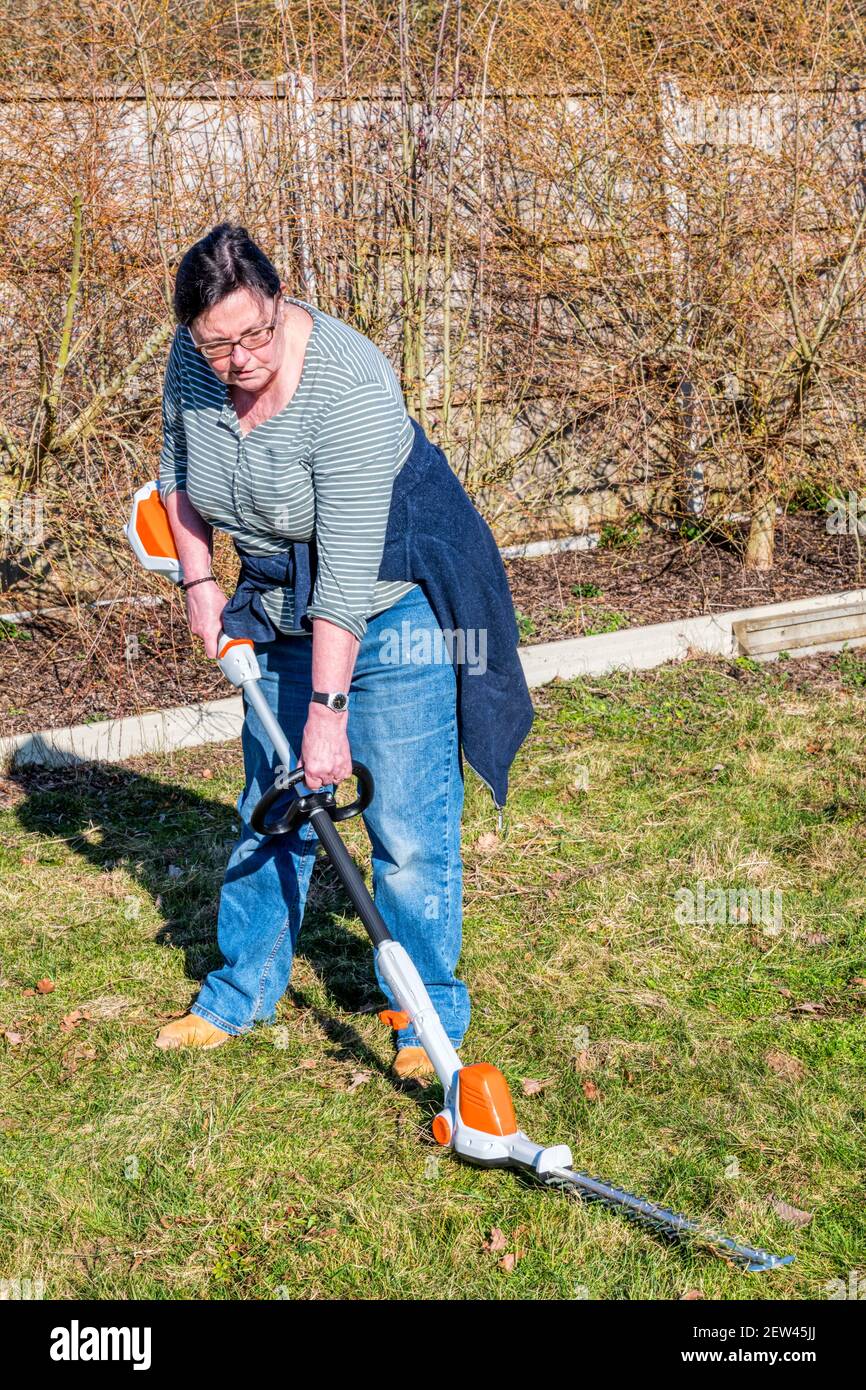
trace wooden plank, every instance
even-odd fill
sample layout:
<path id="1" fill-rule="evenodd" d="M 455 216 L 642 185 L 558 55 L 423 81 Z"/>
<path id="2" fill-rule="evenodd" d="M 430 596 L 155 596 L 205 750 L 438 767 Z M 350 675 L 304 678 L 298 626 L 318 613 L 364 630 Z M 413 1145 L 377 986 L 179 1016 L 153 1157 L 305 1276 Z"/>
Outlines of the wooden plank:
<path id="1" fill-rule="evenodd" d="M 740 620 L 732 625 L 739 647 L 745 654 L 755 655 L 794 650 L 801 647 L 840 642 L 866 637 L 866 603 L 860 602 L 842 606 L 837 605 L 805 612 Z"/>

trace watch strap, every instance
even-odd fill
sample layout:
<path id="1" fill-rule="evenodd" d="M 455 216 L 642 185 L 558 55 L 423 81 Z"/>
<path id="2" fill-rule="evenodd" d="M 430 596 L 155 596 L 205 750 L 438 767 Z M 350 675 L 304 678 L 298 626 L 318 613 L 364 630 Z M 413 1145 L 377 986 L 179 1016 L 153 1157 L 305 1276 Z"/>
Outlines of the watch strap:
<path id="1" fill-rule="evenodd" d="M 348 704 L 348 695 L 344 692 L 327 692 L 313 691 L 311 697 L 313 702 L 321 703 L 339 712 L 345 709 Z M 338 703 L 334 703 L 335 699 Z"/>

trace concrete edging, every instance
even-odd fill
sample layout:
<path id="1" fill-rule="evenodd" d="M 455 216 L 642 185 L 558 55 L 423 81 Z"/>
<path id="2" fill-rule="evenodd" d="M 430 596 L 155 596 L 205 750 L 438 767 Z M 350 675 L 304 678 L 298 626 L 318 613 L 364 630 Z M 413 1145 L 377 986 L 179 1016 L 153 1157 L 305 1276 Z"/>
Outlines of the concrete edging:
<path id="1" fill-rule="evenodd" d="M 580 675 L 603 675 L 618 669 L 641 670 L 684 659 L 691 653 L 733 657 L 740 654 L 732 624 L 748 619 L 814 611 L 834 604 L 839 607 L 866 601 L 866 588 L 696 617 L 678 619 L 667 623 L 624 629 L 618 632 L 533 645 L 521 650 L 521 659 L 530 687 L 543 684 L 557 677 L 568 678 Z M 833 642 L 797 649 L 797 657 L 841 649 L 847 643 Z M 858 639 L 846 645 L 863 645 L 866 639 Z"/>
<path id="2" fill-rule="evenodd" d="M 738 654 L 733 624 L 746 619 L 818 610 L 825 606 L 866 602 L 866 588 L 769 605 L 627 629 L 613 633 L 567 639 L 520 648 L 520 658 L 530 690 L 558 678 L 566 679 L 582 675 L 604 675 L 616 670 L 644 670 L 700 654 L 734 657 Z M 96 761 L 116 763 L 139 754 L 224 742 L 240 736 L 243 723 L 243 700 L 238 696 L 186 705 L 142 715 L 0 738 L 0 767 L 30 764 L 54 766 Z M 797 657 L 866 644 L 865 638 L 848 643 L 838 642 L 797 649 Z"/>
<path id="3" fill-rule="evenodd" d="M 65 766 L 92 761 L 119 762 L 142 753 L 165 751 L 227 741 L 240 736 L 243 723 L 243 703 L 241 695 L 171 708 L 147 714 L 9 736 L 0 739 L 0 767 L 34 764 L 49 766 Z"/>

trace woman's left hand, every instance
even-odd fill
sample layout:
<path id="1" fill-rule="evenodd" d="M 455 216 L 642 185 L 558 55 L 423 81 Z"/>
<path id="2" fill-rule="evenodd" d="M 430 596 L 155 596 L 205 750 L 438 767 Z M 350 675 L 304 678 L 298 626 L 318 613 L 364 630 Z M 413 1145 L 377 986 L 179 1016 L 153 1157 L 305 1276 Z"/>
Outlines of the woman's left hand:
<path id="1" fill-rule="evenodd" d="M 325 706 L 316 704 L 310 707 L 303 735 L 300 761 L 304 769 L 304 782 L 312 791 L 330 783 L 336 784 L 352 774 L 352 757 L 347 734 L 348 714 L 331 710 Z"/>

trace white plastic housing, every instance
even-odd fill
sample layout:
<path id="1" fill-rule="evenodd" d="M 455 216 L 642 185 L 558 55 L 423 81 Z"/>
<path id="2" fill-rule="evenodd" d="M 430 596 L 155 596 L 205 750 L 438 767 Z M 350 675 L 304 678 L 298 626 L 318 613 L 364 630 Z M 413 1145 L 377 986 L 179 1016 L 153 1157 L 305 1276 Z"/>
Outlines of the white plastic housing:
<path id="1" fill-rule="evenodd" d="M 136 557 L 145 569 L 160 574 L 179 585 L 183 582 L 183 573 L 178 559 L 174 556 L 152 554 L 145 547 L 137 530 L 138 508 L 155 492 L 159 491 L 158 481 L 152 480 L 134 492 L 130 520 L 122 526 L 124 533 Z"/>

